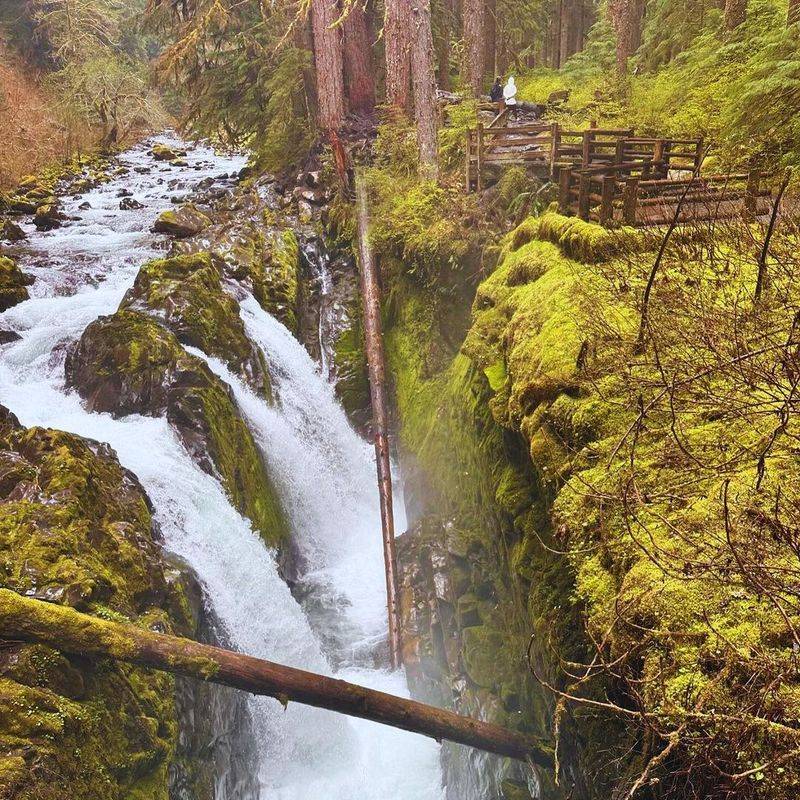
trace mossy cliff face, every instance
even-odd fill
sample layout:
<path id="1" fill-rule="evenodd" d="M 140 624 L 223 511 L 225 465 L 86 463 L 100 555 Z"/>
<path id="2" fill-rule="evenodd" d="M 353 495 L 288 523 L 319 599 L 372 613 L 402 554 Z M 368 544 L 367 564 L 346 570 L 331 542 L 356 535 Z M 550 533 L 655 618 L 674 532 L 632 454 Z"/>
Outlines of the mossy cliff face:
<path id="1" fill-rule="evenodd" d="M 544 734 L 558 719 L 562 792 L 601 797 L 628 791 L 644 771 L 665 798 L 679 797 L 687 774 L 702 797 L 791 798 L 797 791 L 797 673 L 792 664 L 794 588 L 778 575 L 794 574 L 795 550 L 778 532 L 788 524 L 779 509 L 793 507 L 797 493 L 791 445 L 774 432 L 781 401 L 768 399 L 784 379 L 781 352 L 793 329 L 794 283 L 776 273 L 775 297 L 749 316 L 753 261 L 738 256 L 737 242 L 718 242 L 712 259 L 703 260 L 710 243 L 694 246 L 689 232 L 666 257 L 650 324 L 656 342 L 644 351 L 636 347 L 637 305 L 654 254 L 640 235 L 613 234 L 550 214 L 524 223 L 502 242 L 498 268 L 477 288 L 472 325 L 459 354 L 442 365 L 437 353 L 437 300 L 396 274 L 389 309 L 388 353 L 397 376 L 397 400 L 413 511 L 436 512 L 401 549 L 425 565 L 434 551 L 455 564 L 445 600 L 416 588 L 405 602 L 412 661 L 429 679 L 437 647 L 458 662 L 446 661 L 445 681 L 466 674 L 470 695 L 491 681 L 491 695 L 507 714 L 508 683 L 515 684 L 523 723 Z M 603 719 L 596 708 L 570 701 L 561 714 L 550 691 L 527 683 L 524 647 L 510 640 L 514 630 L 533 638 L 532 663 L 540 679 L 618 711 Z M 768 353 L 746 358 L 748 370 L 727 368 L 765 338 L 775 342 Z M 598 656 L 614 668 L 589 670 L 592 680 L 577 679 Z M 773 413 L 753 410 L 754 394 L 776 407 Z M 695 388 L 693 374 L 714 376 Z M 464 559 L 463 531 L 471 533 Z M 479 588 L 489 576 L 492 592 Z"/>
<path id="2" fill-rule="evenodd" d="M 118 416 L 134 413 L 158 416 L 165 414 L 193 458 L 204 470 L 218 476 L 235 506 L 250 519 L 269 546 L 278 546 L 286 540 L 286 526 L 278 498 L 250 432 L 240 415 L 228 388 L 202 360 L 186 352 L 173 334 L 152 317 L 139 312 L 126 310 L 97 320 L 87 328 L 66 361 L 67 383 L 78 390 L 91 410 L 109 412 Z"/>
<path id="3" fill-rule="evenodd" d="M 198 348 L 208 355 L 221 359 L 236 373 L 243 377 L 258 391 L 269 394 L 269 381 L 263 355 L 247 338 L 236 301 L 222 288 L 222 274 L 218 265 L 207 252 L 152 261 L 141 268 L 132 287 L 121 303 L 120 309 L 142 310 L 161 319 L 182 343 Z"/>
<path id="4" fill-rule="evenodd" d="M 107 618 L 128 620 L 154 629 L 189 633 L 194 626 L 183 586 L 168 569 L 156 546 L 148 501 L 134 477 L 121 468 L 109 447 L 57 431 L 23 428 L 7 410 L 0 408 L 0 572 L 3 586 L 32 597 L 72 606 Z M 108 662 L 92 662 L 64 656 L 44 646 L 6 643 L 0 651 L 0 797 L 25 800 L 73 797 L 102 800 L 169 797 L 169 770 L 178 749 L 178 728 L 172 677 Z"/>

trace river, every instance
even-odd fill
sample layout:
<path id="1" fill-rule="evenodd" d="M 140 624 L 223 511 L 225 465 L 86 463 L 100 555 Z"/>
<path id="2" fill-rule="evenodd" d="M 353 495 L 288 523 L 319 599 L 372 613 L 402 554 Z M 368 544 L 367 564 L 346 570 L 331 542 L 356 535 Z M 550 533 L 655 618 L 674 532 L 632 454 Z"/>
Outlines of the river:
<path id="1" fill-rule="evenodd" d="M 335 397 L 327 363 L 322 370 L 290 332 L 248 296 L 241 300 L 241 313 L 248 335 L 265 352 L 277 400 L 271 406 L 253 393 L 215 359 L 206 359 L 214 371 L 229 383 L 277 484 L 303 568 L 292 592 L 280 575 L 275 557 L 228 500 L 220 484 L 192 461 L 165 419 L 133 415 L 118 419 L 85 411 L 78 396 L 64 388 L 65 351 L 97 316 L 114 313 L 142 263 L 164 252 L 164 238 L 149 232 L 158 214 L 171 206 L 170 199 L 209 176 L 226 186 L 245 163 L 243 157 L 219 155 L 202 146 L 189 147 L 185 166 L 157 165 L 149 154 L 152 139 L 119 156 L 118 163 L 129 171 L 77 198 L 64 198 L 64 212 L 79 219 L 47 233 L 25 225 L 29 238 L 19 265 L 35 278 L 30 299 L 0 315 L 0 326 L 16 331 L 23 338 L 0 347 L 0 400 L 25 424 L 58 428 L 111 444 L 123 465 L 135 472 L 152 501 L 166 548 L 188 563 L 198 576 L 209 605 L 233 648 L 251 655 L 330 674 L 399 695 L 409 694 L 403 673 L 387 671 L 380 657 L 386 639 L 385 596 L 378 501 L 372 448 L 354 433 Z M 427 739 L 386 727 L 292 704 L 286 709 L 274 700 L 249 698 L 250 721 L 258 753 L 256 791 L 230 790 L 219 780 L 215 800 L 439 800 L 443 795 L 438 745 Z M 142 209 L 119 210 L 121 191 L 131 192 Z M 172 136 L 162 136 L 157 141 L 185 147 Z"/>

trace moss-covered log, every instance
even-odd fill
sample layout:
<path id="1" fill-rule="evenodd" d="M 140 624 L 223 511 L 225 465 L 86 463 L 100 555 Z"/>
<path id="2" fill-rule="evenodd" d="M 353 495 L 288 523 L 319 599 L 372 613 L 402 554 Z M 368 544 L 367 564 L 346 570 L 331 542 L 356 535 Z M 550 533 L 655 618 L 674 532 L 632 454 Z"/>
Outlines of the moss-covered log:
<path id="1" fill-rule="evenodd" d="M 175 637 L 100 619 L 60 606 L 27 599 L 10 590 L 0 590 L 0 637 L 45 643 L 62 651 L 86 657 L 106 657 L 237 688 L 259 695 L 274 697 L 282 702 L 294 701 L 347 714 L 442 740 L 446 739 L 513 758 L 532 761 L 546 767 L 551 765 L 551 756 L 537 740 L 526 735 L 409 700 L 332 678 Z"/>

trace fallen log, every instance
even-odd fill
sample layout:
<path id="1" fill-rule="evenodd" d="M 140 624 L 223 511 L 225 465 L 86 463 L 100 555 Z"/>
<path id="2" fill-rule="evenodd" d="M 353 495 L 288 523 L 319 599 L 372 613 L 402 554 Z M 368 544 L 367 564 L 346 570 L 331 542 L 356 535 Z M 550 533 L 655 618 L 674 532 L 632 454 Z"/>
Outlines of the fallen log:
<path id="1" fill-rule="evenodd" d="M 417 702 L 314 673 L 169 635 L 157 633 L 128 624 L 115 623 L 78 612 L 72 608 L 25 598 L 8 589 L 0 589 L 0 639 L 43 643 L 63 652 L 84 657 L 105 657 L 275 698 L 284 703 L 293 701 L 358 717 L 441 740 L 447 740 L 550 768 L 553 760 L 538 740 L 529 736 Z"/>
<path id="2" fill-rule="evenodd" d="M 365 350 L 367 358 L 372 414 L 372 420 L 382 527 L 386 584 L 390 661 L 393 668 L 401 667 L 402 655 L 399 597 L 393 507 L 388 411 L 380 302 L 380 289 L 377 269 L 369 239 L 369 217 L 367 191 L 362 178 L 358 175 L 355 182 L 360 285 L 363 309 Z"/>

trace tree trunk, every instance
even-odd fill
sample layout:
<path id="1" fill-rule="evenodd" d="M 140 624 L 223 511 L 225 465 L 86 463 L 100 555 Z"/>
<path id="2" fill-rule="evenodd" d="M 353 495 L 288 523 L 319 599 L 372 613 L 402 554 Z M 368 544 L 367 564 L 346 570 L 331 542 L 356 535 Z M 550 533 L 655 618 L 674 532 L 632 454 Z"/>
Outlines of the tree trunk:
<path id="1" fill-rule="evenodd" d="M 484 34 L 485 44 L 485 75 L 492 83 L 497 73 L 497 54 L 496 50 L 497 36 L 497 5 L 496 0 L 486 0 L 485 9 L 485 30 Z"/>
<path id="2" fill-rule="evenodd" d="M 311 9 L 313 39 L 320 126 L 326 130 L 337 130 L 340 126 L 346 113 L 343 77 L 343 59 L 340 27 L 333 27 L 339 17 L 338 9 L 335 0 L 312 0 Z"/>
<path id="3" fill-rule="evenodd" d="M 485 0 L 463 0 L 463 31 L 465 46 L 465 53 L 464 76 L 466 83 L 475 97 L 483 95 L 485 67 Z"/>
<path id="4" fill-rule="evenodd" d="M 724 11 L 724 19 L 725 27 L 729 30 L 733 30 L 745 22 L 746 17 L 747 7 L 747 0 L 726 0 Z"/>
<path id="5" fill-rule="evenodd" d="M 386 99 L 388 104 L 407 112 L 411 110 L 411 55 L 410 0 L 386 0 L 384 29 L 386 72 Z"/>
<path id="6" fill-rule="evenodd" d="M 452 26 L 452 16 L 449 2 L 444 2 L 435 40 L 435 48 L 437 65 L 438 85 L 443 91 L 449 91 L 451 87 L 450 71 L 451 38 Z"/>
<path id="7" fill-rule="evenodd" d="M 343 23 L 345 83 L 350 111 L 368 113 L 375 108 L 375 72 L 372 54 L 372 47 L 363 0 L 355 1 Z"/>
<path id="8" fill-rule="evenodd" d="M 292 701 L 331 710 L 439 739 L 446 739 L 522 760 L 529 757 L 544 768 L 552 768 L 552 759 L 533 737 L 422 704 L 325 676 L 130 625 L 106 621 L 56 604 L 25 598 L 10 590 L 2 589 L 0 593 L 0 636 L 5 639 L 38 642 L 79 657 L 110 657 L 121 661 L 232 687 L 257 695 L 273 697 L 284 703 Z"/>
<path id="9" fill-rule="evenodd" d="M 434 180 L 438 178 L 438 107 L 436 95 L 431 19 L 430 0 L 411 0 L 412 14 L 412 77 L 420 172 L 422 177 Z"/>
<path id="10" fill-rule="evenodd" d="M 639 30 L 642 8 L 639 0 L 609 0 L 609 11 L 611 22 L 616 38 L 616 56 L 618 73 L 622 75 L 626 73 L 628 60 L 636 48 L 635 44 L 639 37 Z"/>
<path id="11" fill-rule="evenodd" d="M 560 52 L 559 59 L 561 67 L 565 64 L 571 54 L 570 48 L 573 25 L 572 16 L 573 12 L 574 0 L 562 0 L 561 4 L 560 23 L 560 39 L 559 44 Z"/>
<path id="12" fill-rule="evenodd" d="M 789 0 L 789 3 L 787 19 L 787 25 L 789 26 L 800 23 L 800 0 Z"/>

